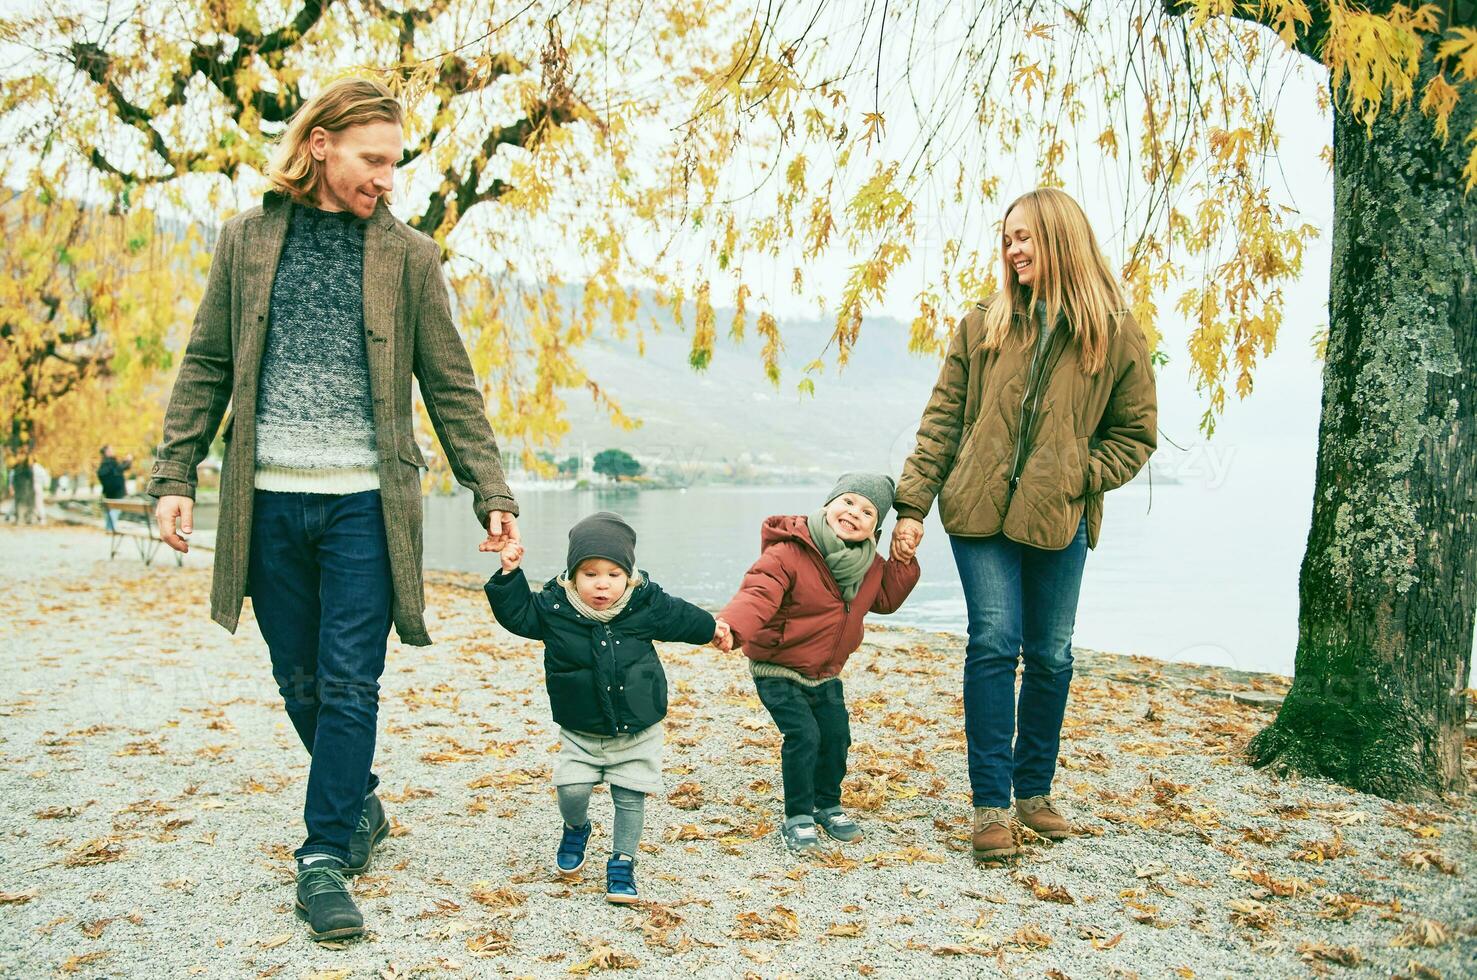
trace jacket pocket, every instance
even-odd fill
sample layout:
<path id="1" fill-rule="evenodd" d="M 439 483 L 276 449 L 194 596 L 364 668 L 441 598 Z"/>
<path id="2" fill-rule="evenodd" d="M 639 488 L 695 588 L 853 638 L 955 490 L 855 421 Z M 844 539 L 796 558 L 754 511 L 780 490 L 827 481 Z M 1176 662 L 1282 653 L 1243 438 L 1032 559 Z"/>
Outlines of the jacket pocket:
<path id="1" fill-rule="evenodd" d="M 559 718 L 589 719 L 603 717 L 603 712 L 594 688 L 593 672 L 580 669 L 572 671 L 548 672 L 545 679 L 552 712 Z M 571 727 L 579 727 L 578 723 Z"/>
<path id="2" fill-rule="evenodd" d="M 1091 447 L 1089 437 L 1080 437 L 1075 440 L 1076 457 L 1075 480 L 1068 495 L 1069 500 L 1076 501 L 1085 498 L 1088 494 L 1088 479 L 1091 456 Z"/>
<path id="3" fill-rule="evenodd" d="M 971 422 L 964 425 L 954 459 L 939 488 L 938 497 L 941 518 L 946 507 L 952 512 L 952 506 L 959 491 L 970 486 L 971 480 L 970 471 L 974 464 L 977 453 L 974 435 L 975 423 Z"/>
<path id="4" fill-rule="evenodd" d="M 667 683 L 663 669 L 653 654 L 650 659 L 644 660 L 627 672 L 622 685 L 625 705 L 630 720 L 644 728 L 666 716 L 668 701 Z"/>

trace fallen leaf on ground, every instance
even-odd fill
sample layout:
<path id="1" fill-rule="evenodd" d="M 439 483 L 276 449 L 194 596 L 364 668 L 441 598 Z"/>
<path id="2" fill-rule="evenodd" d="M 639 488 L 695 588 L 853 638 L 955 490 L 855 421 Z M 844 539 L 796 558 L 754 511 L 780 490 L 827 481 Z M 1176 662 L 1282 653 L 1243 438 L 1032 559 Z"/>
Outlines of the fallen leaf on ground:
<path id="1" fill-rule="evenodd" d="M 640 965 L 638 960 L 632 955 L 620 952 L 604 944 L 595 946 L 590 956 L 583 961 L 569 968 L 571 974 L 585 974 L 593 971 L 635 969 Z"/>
<path id="2" fill-rule="evenodd" d="M 1019 951 L 1038 951 L 1048 948 L 1052 942 L 1052 938 L 1046 933 L 1032 925 L 1026 925 L 1016 931 L 1007 941 L 1004 948 Z"/>
<path id="3" fill-rule="evenodd" d="M 1330 962 L 1347 967 L 1358 966 L 1365 958 L 1354 946 L 1336 946 L 1319 942 L 1304 942 L 1297 947 L 1297 951 L 1305 961 L 1311 962 L 1318 960 Z"/>
<path id="4" fill-rule="evenodd" d="M 66 867 L 90 866 L 115 861 L 122 857 L 127 849 L 121 843 L 104 838 L 95 838 L 80 845 L 67 855 L 63 862 Z"/>
<path id="5" fill-rule="evenodd" d="M 1234 924 L 1263 931 L 1270 929 L 1278 920 L 1278 913 L 1273 907 L 1254 899 L 1244 898 L 1228 901 L 1227 906 L 1231 910 L 1230 919 Z"/>
<path id="6" fill-rule="evenodd" d="M 685 781 L 675 787 L 668 798 L 668 802 L 677 809 L 692 810 L 699 809 L 704 803 L 703 789 L 699 783 L 692 781 Z"/>
<path id="7" fill-rule="evenodd" d="M 784 941 L 799 937 L 798 915 L 784 906 L 774 906 L 770 913 L 742 912 L 735 915 L 738 927 L 729 934 L 731 938 L 749 941 L 767 939 Z"/>
<path id="8" fill-rule="evenodd" d="M 1424 870 L 1432 868 L 1448 875 L 1456 875 L 1458 871 L 1458 865 L 1439 851 L 1432 849 L 1419 849 L 1400 855 L 1400 862 L 1405 866 L 1418 870 Z"/>
<path id="9" fill-rule="evenodd" d="M 1027 886 L 1038 900 L 1071 905 L 1076 904 L 1075 899 L 1066 888 L 1060 885 L 1042 885 L 1034 875 L 1018 876 L 1018 880 Z"/>
<path id="10" fill-rule="evenodd" d="M 69 957 L 57 967 L 63 973 L 74 973 L 83 967 L 97 962 L 113 955 L 111 951 L 98 950 L 82 954 L 77 954 Z"/>
<path id="11" fill-rule="evenodd" d="M 503 887 L 495 889 L 488 888 L 484 883 L 476 883 L 471 890 L 471 896 L 473 900 L 486 907 L 499 909 L 516 907 L 524 904 L 527 899 L 527 894 L 511 887 Z"/>
<path id="12" fill-rule="evenodd" d="M 1392 941 L 1392 945 L 1398 947 L 1409 947 L 1416 946 L 1429 948 L 1443 945 L 1451 939 L 1451 929 L 1444 924 L 1428 918 L 1423 918 L 1409 926 Z"/>
<path id="13" fill-rule="evenodd" d="M 488 957 L 499 956 L 511 949 L 512 941 L 509 934 L 495 930 L 492 930 L 466 939 L 465 946 L 472 955 L 480 957 Z"/>

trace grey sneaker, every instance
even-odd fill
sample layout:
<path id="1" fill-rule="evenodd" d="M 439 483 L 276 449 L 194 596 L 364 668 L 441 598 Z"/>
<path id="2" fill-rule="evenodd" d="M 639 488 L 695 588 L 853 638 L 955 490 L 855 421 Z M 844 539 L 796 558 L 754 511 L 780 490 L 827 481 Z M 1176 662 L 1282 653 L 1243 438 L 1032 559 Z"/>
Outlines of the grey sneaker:
<path id="1" fill-rule="evenodd" d="M 787 819 L 782 829 L 784 843 L 791 853 L 802 856 L 810 856 L 822 852 L 814 818 L 810 816 L 800 815 Z"/>
<path id="2" fill-rule="evenodd" d="M 853 842 L 863 839 L 862 831 L 855 821 L 838 806 L 815 811 L 814 820 L 830 838 L 842 842 Z"/>

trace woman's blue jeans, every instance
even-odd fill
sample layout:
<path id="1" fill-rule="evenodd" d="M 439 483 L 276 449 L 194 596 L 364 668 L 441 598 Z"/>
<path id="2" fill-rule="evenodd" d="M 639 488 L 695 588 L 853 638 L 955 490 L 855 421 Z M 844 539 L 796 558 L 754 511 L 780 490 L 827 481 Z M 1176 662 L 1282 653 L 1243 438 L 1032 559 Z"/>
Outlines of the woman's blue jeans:
<path id="1" fill-rule="evenodd" d="M 988 537 L 950 537 L 968 611 L 968 638 L 964 668 L 963 697 L 971 790 L 975 807 L 1007 807 L 1013 794 L 1020 799 L 1049 794 L 1057 760 L 1061 729 L 1072 673 L 1072 636 L 1087 548 L 1085 520 L 1065 550 L 1049 551 L 1013 542 L 1001 534 Z M 1016 684 L 1017 662 L 1023 658 L 1025 664 L 1017 702 Z"/>

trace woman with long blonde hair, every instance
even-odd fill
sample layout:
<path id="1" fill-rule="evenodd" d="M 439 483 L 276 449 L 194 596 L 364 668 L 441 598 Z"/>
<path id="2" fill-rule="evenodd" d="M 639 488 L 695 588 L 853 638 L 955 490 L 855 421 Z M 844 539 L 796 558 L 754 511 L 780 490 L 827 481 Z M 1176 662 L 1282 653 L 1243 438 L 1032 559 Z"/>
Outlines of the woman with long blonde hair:
<path id="1" fill-rule="evenodd" d="M 1019 821 L 1048 840 L 1070 837 L 1072 827 L 1049 797 L 1072 672 L 1071 642 L 1086 552 L 1097 544 L 1105 492 L 1130 481 L 1155 450 L 1157 408 L 1150 353 L 1078 202 L 1060 190 L 1042 187 L 1009 204 L 1001 227 L 1001 290 L 961 318 L 898 485 L 892 555 L 905 561 L 914 555 L 935 497 L 955 557 L 968 609 L 968 638 L 964 668 L 965 725 L 974 809 L 973 848 L 977 861 L 1013 856 L 1011 798 Z M 1025 665 L 1017 703 L 1015 672 L 1021 659 Z"/>

